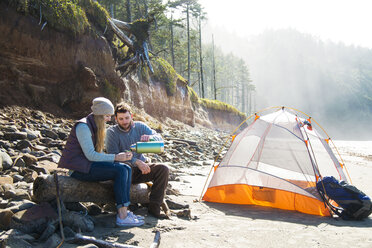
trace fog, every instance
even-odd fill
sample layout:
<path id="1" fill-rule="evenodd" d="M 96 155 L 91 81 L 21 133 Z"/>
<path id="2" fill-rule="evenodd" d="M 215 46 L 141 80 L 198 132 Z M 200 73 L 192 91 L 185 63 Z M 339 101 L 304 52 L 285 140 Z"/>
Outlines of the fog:
<path id="1" fill-rule="evenodd" d="M 244 38 L 223 28 L 219 27 L 213 29 L 207 26 L 203 32 L 204 42 L 208 43 L 213 32 L 216 45 L 221 47 L 225 53 L 231 52 L 245 60 L 249 68 L 252 82 L 256 87 L 255 101 L 257 110 L 272 106 L 286 106 L 301 110 L 309 115 L 322 125 L 333 139 L 366 140 L 372 140 L 372 134 L 369 130 L 369 124 L 372 120 L 372 50 L 367 48 L 348 46 L 344 44 L 321 40 L 309 34 L 301 33 L 294 29 L 266 30 L 262 34 Z"/>

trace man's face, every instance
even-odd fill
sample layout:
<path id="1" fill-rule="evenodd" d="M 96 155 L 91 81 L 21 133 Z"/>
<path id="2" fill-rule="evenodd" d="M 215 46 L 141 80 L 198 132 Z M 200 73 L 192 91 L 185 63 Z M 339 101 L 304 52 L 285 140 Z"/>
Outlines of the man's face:
<path id="1" fill-rule="evenodd" d="M 128 131 L 130 128 L 132 124 L 132 117 L 129 111 L 125 113 L 117 113 L 117 115 L 115 117 L 116 121 L 120 127 L 126 131 Z"/>

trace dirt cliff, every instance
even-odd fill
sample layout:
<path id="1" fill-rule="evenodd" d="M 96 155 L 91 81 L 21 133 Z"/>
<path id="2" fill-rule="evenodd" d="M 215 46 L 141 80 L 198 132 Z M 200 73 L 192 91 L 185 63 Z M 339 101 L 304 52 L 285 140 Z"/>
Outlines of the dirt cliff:
<path id="1" fill-rule="evenodd" d="M 105 37 L 101 35 L 86 35 L 72 36 L 55 30 L 47 25 L 43 28 L 37 19 L 31 16 L 20 14 L 4 3 L 0 3 L 0 106 L 15 105 L 26 106 L 59 115 L 77 118 L 89 112 L 92 98 L 103 95 L 111 99 L 114 103 L 124 99 L 160 121 L 166 117 L 193 126 L 197 123 L 212 128 L 231 130 L 241 122 L 242 118 L 230 112 L 192 105 L 185 81 L 176 78 L 176 90 L 172 97 L 168 94 L 164 83 L 153 79 L 148 82 L 142 82 L 134 75 L 130 75 L 124 78 L 120 77 L 115 70 L 116 63 L 113 57 L 113 51 Z"/>

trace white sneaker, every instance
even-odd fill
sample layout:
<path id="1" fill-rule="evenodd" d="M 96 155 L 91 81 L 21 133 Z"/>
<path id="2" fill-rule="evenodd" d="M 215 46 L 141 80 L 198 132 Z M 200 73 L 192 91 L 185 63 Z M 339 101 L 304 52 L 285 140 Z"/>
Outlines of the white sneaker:
<path id="1" fill-rule="evenodd" d="M 116 220 L 116 224 L 117 226 L 126 227 L 141 226 L 145 223 L 144 222 L 143 220 L 139 220 L 135 218 L 134 218 L 128 214 L 126 218 L 124 219 L 119 218 L 119 216 L 117 216 Z"/>
<path id="2" fill-rule="evenodd" d="M 144 220 L 145 218 L 144 217 L 140 215 L 136 215 L 132 212 L 131 211 L 127 211 L 127 215 L 133 217 L 131 218 L 135 218 L 139 220 Z"/>

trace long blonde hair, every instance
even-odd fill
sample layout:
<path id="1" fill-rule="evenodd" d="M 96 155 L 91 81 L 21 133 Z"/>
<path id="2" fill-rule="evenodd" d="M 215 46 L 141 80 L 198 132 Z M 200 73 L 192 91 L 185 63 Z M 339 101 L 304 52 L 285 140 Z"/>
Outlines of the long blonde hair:
<path id="1" fill-rule="evenodd" d="M 97 127 L 96 136 L 96 141 L 95 150 L 98 152 L 102 152 L 104 149 L 104 145 L 106 133 L 106 124 L 104 119 L 104 115 L 94 115 L 94 120 Z"/>

